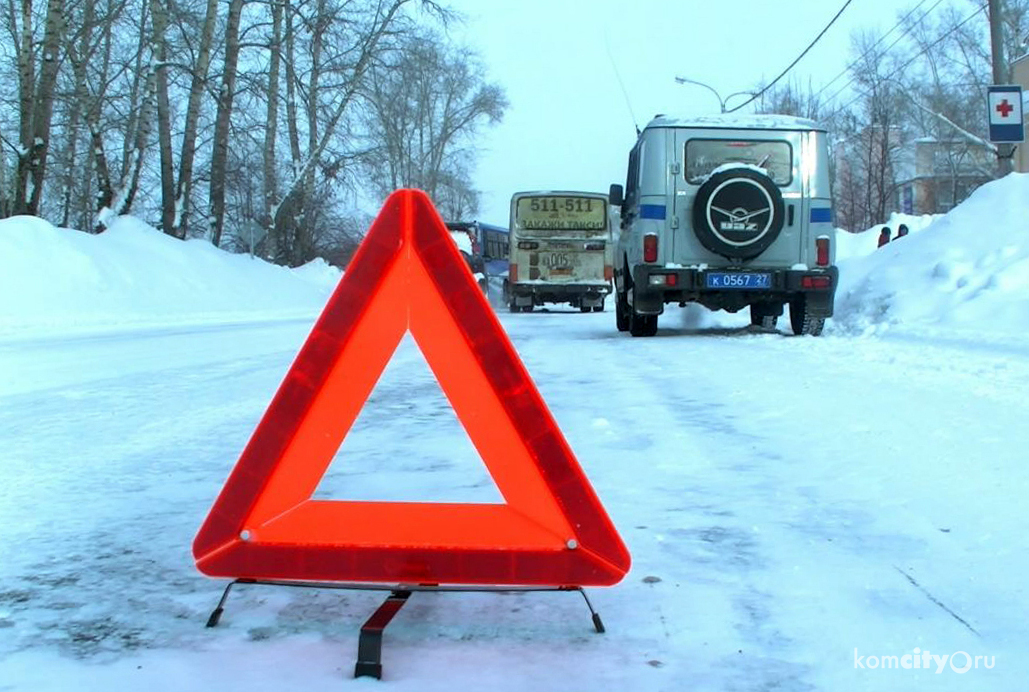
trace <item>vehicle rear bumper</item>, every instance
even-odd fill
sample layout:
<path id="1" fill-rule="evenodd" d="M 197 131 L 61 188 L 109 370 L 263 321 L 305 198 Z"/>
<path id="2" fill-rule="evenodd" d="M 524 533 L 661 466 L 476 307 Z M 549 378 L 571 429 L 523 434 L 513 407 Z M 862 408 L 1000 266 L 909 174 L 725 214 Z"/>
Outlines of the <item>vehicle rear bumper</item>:
<path id="1" fill-rule="evenodd" d="M 801 270 L 758 268 L 723 269 L 671 268 L 659 266 L 639 265 L 633 271 L 633 302 L 635 310 L 642 314 L 660 314 L 665 303 L 698 302 L 734 311 L 755 303 L 784 303 L 797 296 L 805 295 L 815 311 L 827 317 L 832 315 L 834 294 L 838 283 L 838 268 L 834 266 Z M 714 288 L 707 285 L 707 274 L 724 272 L 751 274 L 770 274 L 770 285 L 766 288 Z"/>
<path id="2" fill-rule="evenodd" d="M 579 300 L 584 298 L 593 301 L 600 300 L 612 291 L 611 284 L 607 282 L 591 282 L 562 284 L 548 283 L 514 283 L 509 285 L 510 297 L 518 304 L 538 304 L 546 302 L 553 302 L 560 303 Z"/>

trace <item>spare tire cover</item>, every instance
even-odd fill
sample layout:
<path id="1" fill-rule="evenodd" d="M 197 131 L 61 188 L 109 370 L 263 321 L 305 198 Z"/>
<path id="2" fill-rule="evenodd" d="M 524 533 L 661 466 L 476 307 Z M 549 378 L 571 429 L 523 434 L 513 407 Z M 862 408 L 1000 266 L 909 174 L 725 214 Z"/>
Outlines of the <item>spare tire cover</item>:
<path id="1" fill-rule="evenodd" d="M 752 168 L 740 167 L 722 170 L 711 176 L 700 186 L 693 205 L 693 229 L 702 245 L 713 252 L 731 259 L 750 259 L 756 257 L 770 246 L 780 234 L 784 223 L 784 206 L 781 192 L 768 176 Z"/>

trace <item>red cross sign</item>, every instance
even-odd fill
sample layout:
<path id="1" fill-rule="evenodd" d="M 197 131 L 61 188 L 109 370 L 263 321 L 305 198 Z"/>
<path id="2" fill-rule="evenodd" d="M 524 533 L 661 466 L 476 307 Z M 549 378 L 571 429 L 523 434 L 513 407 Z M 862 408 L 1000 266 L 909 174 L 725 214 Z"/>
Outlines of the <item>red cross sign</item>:
<path id="1" fill-rule="evenodd" d="M 990 141 L 996 143 L 1016 143 L 1024 141 L 1023 106 L 1021 87 L 1014 85 L 993 85 L 988 88 L 988 114 Z"/>

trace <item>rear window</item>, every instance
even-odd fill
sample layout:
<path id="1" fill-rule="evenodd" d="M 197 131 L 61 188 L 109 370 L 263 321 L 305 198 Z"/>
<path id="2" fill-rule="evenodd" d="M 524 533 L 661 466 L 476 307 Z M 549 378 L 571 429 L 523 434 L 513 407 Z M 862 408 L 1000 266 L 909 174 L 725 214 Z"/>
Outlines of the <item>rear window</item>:
<path id="1" fill-rule="evenodd" d="M 752 140 L 692 139 L 685 144 L 685 177 L 690 184 L 701 184 L 715 169 L 726 164 L 739 163 L 751 165 L 765 169 L 774 183 L 781 186 L 789 185 L 792 179 L 792 148 L 789 143 L 784 141 Z"/>
<path id="2" fill-rule="evenodd" d="M 539 195 L 518 198 L 515 207 L 514 228 L 526 230 L 605 230 L 607 226 L 607 201 L 597 198 L 566 195 Z"/>

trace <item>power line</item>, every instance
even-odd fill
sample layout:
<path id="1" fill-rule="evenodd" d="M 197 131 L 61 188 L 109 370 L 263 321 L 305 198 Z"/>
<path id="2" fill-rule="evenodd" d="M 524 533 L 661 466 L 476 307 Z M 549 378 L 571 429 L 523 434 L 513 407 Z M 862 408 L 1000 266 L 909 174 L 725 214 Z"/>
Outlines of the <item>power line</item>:
<path id="1" fill-rule="evenodd" d="M 838 80 L 861 63 L 867 57 L 885 40 L 923 5 L 929 0 L 922 0 L 913 9 L 906 14 L 888 31 L 884 34 L 869 48 L 860 56 L 848 65 L 837 75 L 814 94 L 813 99 L 818 97 Z M 825 102 L 830 103 L 846 90 L 854 81 L 853 77 L 837 90 Z M 890 52 L 911 30 L 906 29 L 881 53 L 884 55 Z M 918 24 L 924 21 L 944 0 L 938 0 L 918 19 Z"/>
<path id="2" fill-rule="evenodd" d="M 857 80 L 857 76 L 853 75 L 845 84 L 826 99 L 826 104 L 830 104 L 842 94 Z M 883 56 L 889 53 L 910 31 L 906 30 L 880 54 Z M 936 7 L 944 1 L 938 0 L 917 22 L 922 23 Z M 876 47 L 874 46 L 853 63 L 851 67 L 858 64 L 862 58 L 866 57 Z"/>
<path id="3" fill-rule="evenodd" d="M 847 0 L 827 25 L 792 63 L 770 83 L 744 103 L 726 112 L 732 113 L 751 103 L 762 95 L 790 71 L 817 43 L 837 20 L 853 0 Z"/>
<path id="4" fill-rule="evenodd" d="M 917 59 L 926 53 L 954 33 L 960 29 L 988 6 L 985 3 L 959 23 L 943 34 L 933 42 L 917 53 L 910 59 L 898 68 L 882 79 L 882 81 L 886 81 L 891 80 L 913 63 Z M 836 109 L 836 112 L 848 109 L 861 98 L 869 96 L 868 92 L 859 91 L 859 95 L 840 108 Z"/>

